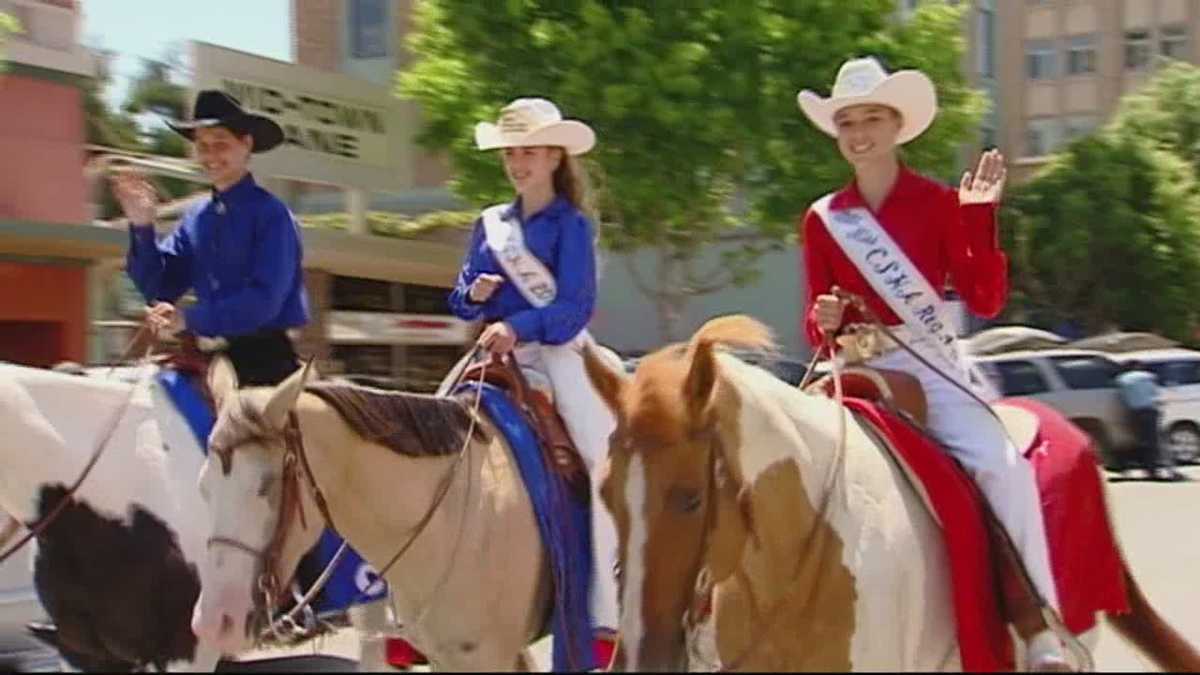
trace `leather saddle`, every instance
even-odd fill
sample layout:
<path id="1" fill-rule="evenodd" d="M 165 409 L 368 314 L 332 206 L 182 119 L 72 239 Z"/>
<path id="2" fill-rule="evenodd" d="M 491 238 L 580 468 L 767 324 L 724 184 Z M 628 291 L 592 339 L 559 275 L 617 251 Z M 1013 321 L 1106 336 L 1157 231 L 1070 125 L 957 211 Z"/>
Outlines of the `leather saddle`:
<path id="1" fill-rule="evenodd" d="M 1009 536 L 981 492 L 975 487 L 976 497 L 983 510 L 993 565 L 997 574 L 1001 604 L 1005 617 L 1024 637 L 1036 633 L 1047 626 L 1030 579 Z M 846 368 L 842 373 L 843 395 L 873 402 L 924 430 L 928 419 L 927 401 L 922 386 L 916 377 L 906 372 L 856 366 Z M 992 409 L 1005 428 L 1010 439 L 1021 453 L 1025 454 L 1038 439 L 1039 419 L 1027 410 L 1002 404 L 993 404 Z M 835 394 L 833 376 L 828 375 L 805 387 L 805 393 L 826 395 L 833 399 Z M 933 514 L 932 506 L 926 505 Z"/>
<path id="2" fill-rule="evenodd" d="M 589 479 L 584 463 L 550 397 L 544 392 L 530 385 L 519 365 L 510 354 L 503 357 L 493 355 L 489 361 L 479 361 L 471 364 L 463 373 L 459 381 L 466 382 L 479 381 L 482 373 L 482 380 L 507 392 L 515 404 L 522 410 L 535 433 L 546 456 L 547 464 L 581 494 L 589 494 Z"/>

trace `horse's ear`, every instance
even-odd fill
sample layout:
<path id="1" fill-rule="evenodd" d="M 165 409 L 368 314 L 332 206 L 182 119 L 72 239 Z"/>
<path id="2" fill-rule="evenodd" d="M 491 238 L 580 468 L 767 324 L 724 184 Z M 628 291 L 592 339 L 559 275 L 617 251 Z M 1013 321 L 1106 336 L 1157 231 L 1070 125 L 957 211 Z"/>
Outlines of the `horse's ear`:
<path id="1" fill-rule="evenodd" d="M 711 401 L 717 378 L 717 370 L 716 353 L 713 341 L 703 340 L 696 344 L 692 354 L 692 362 L 684 386 L 684 393 L 691 419 L 695 421 L 701 420 Z"/>
<path id="2" fill-rule="evenodd" d="M 220 410 L 224 401 L 230 396 L 235 393 L 238 387 L 238 381 L 236 372 L 229 358 L 224 355 L 217 355 L 212 361 L 208 370 L 208 387 L 213 397 L 216 409 Z"/>
<path id="3" fill-rule="evenodd" d="M 309 359 L 304 366 L 296 371 L 276 387 L 264 410 L 264 419 L 272 428 L 282 430 L 287 422 L 288 415 L 294 407 L 300 395 L 315 371 L 313 365 L 314 359 Z"/>
<path id="4" fill-rule="evenodd" d="M 583 355 L 586 372 L 590 381 L 612 413 L 616 416 L 620 415 L 620 404 L 624 389 L 627 384 L 625 375 L 620 369 L 619 358 L 616 364 L 609 363 L 614 359 L 605 358 L 605 354 L 593 344 L 588 343 L 583 349 Z"/>

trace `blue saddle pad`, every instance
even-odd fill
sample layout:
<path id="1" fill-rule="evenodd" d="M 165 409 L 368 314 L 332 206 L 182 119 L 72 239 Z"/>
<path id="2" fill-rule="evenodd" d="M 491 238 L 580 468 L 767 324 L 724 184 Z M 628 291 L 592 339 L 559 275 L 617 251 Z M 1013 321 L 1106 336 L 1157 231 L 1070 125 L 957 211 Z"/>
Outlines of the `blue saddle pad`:
<path id="1" fill-rule="evenodd" d="M 596 667 L 592 650 L 593 629 L 589 608 L 592 563 L 590 506 L 587 496 L 579 499 L 560 475 L 549 467 L 535 434 L 525 417 L 504 392 L 488 384 L 464 383 L 457 391 L 474 392 L 476 387 L 482 387 L 480 405 L 508 441 L 531 499 L 542 541 L 547 552 L 554 584 L 554 607 L 551 619 L 551 630 L 553 637 L 553 670 L 557 672 L 591 670 Z"/>
<path id="2" fill-rule="evenodd" d="M 326 585 L 312 604 L 313 610 L 319 615 L 338 613 L 355 604 L 368 603 L 386 596 L 386 582 L 379 579 L 374 569 L 349 547 Z M 157 375 L 157 381 L 164 389 L 195 435 L 203 451 L 207 453 L 207 441 L 215 422 L 215 417 L 193 377 L 173 370 L 161 370 Z M 343 540 L 330 529 L 326 529 L 317 544 L 306 556 L 299 566 L 297 580 L 302 590 L 307 590 L 331 561 Z"/>

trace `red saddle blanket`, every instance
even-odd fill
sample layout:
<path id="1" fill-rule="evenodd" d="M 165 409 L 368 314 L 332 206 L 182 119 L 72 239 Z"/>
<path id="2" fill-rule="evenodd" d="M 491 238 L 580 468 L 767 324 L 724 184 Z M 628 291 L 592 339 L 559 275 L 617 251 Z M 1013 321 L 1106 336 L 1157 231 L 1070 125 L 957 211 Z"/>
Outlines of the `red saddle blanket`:
<path id="1" fill-rule="evenodd" d="M 1057 585 L 1063 620 L 1067 628 L 1077 635 L 1095 626 L 1097 612 L 1123 613 L 1129 610 L 1123 574 L 1123 564 L 1109 521 L 1100 474 L 1088 437 L 1054 410 L 1028 399 L 1008 399 L 1003 402 L 1033 412 L 1040 421 L 1038 432 L 1026 455 L 1035 467 L 1049 543 L 1052 572 Z M 968 671 L 1012 671 L 1015 665 L 1013 649 L 998 598 L 999 579 L 993 566 L 980 495 L 963 469 L 930 440 L 907 423 L 873 403 L 859 399 L 846 399 L 846 405 L 886 437 L 926 490 L 930 504 L 943 529 L 951 576 L 952 596 L 963 668 Z"/>

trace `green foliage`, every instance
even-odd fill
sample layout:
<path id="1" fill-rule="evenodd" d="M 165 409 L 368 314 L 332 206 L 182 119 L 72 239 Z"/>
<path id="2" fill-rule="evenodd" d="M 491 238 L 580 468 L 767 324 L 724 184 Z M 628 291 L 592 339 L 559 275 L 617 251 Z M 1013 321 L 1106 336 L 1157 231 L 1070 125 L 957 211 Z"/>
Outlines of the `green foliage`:
<path id="1" fill-rule="evenodd" d="M 1196 297 L 1200 296 L 1200 237 L 1195 226 L 1200 213 L 1195 173 L 1188 163 L 1126 127 L 1117 127 L 1071 144 L 1031 181 L 1013 192 L 1007 206 L 1005 240 L 1014 263 L 1014 309 L 1038 317 L 1079 322 L 1088 332 L 1099 332 L 1114 323 L 1125 329 L 1157 332 L 1176 339 L 1188 340 L 1197 317 Z"/>
<path id="2" fill-rule="evenodd" d="M 653 298 L 679 306 L 690 296 L 755 279 L 758 256 L 787 242 L 795 219 L 814 198 L 844 182 L 849 174 L 832 141 L 815 129 L 797 108 L 796 91 L 806 87 L 826 94 L 840 64 L 854 55 L 881 55 L 892 69 L 919 67 L 929 73 L 941 91 L 943 112 L 933 130 L 909 154 L 910 163 L 922 171 L 948 175 L 957 148 L 982 112 L 981 95 L 966 88 L 960 73 L 962 8 L 929 5 L 904 24 L 895 23 L 895 0 L 769 0 L 700 4 L 666 0 L 513 0 L 483 3 L 472 0 L 425 0 L 418 4 L 410 45 L 416 64 L 398 78 L 398 94 L 420 102 L 426 124 L 420 139 L 429 148 L 447 150 L 456 172 L 451 187 L 469 203 L 481 205 L 512 197 L 496 155 L 475 150 L 472 130 L 476 121 L 494 121 L 501 106 L 518 96 L 544 96 L 556 102 L 566 115 L 584 119 L 596 129 L 599 143 L 586 162 L 597 189 L 602 241 L 614 250 L 657 247 L 661 269 L 641 288 Z M 716 269 L 698 269 L 697 255 L 719 241 L 731 249 Z"/>
<path id="3" fill-rule="evenodd" d="M 400 238 L 410 238 L 422 236 L 438 230 L 446 230 L 466 232 L 470 230 L 477 216 L 475 212 L 451 211 L 438 211 L 412 217 L 390 212 L 368 211 L 366 217 L 368 231 L 375 235 Z M 348 230 L 350 226 L 350 214 L 342 213 L 312 214 L 298 216 L 303 226 L 323 229 Z"/>
<path id="4" fill-rule="evenodd" d="M 1200 172 L 1200 68 L 1182 62 L 1172 62 L 1156 72 L 1155 76 L 1140 90 L 1123 98 L 1117 112 L 1109 126 L 1116 133 L 1136 135 L 1150 141 L 1160 148 L 1174 154 L 1190 163 L 1195 171 Z"/>

